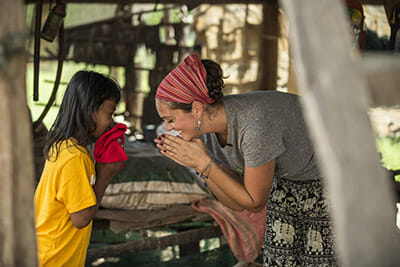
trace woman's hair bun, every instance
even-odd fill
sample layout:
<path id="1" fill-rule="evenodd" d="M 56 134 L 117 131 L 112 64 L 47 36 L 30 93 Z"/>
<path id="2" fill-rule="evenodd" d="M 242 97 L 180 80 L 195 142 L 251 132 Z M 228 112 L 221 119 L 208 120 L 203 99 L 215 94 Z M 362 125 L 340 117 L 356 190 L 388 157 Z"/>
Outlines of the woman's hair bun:
<path id="1" fill-rule="evenodd" d="M 218 102 L 218 100 L 222 99 L 223 95 L 222 91 L 224 84 L 223 78 L 223 73 L 222 69 L 219 64 L 211 60 L 205 59 L 202 62 L 206 70 L 207 74 L 206 81 L 209 94 L 209 96 L 217 102 Z"/>

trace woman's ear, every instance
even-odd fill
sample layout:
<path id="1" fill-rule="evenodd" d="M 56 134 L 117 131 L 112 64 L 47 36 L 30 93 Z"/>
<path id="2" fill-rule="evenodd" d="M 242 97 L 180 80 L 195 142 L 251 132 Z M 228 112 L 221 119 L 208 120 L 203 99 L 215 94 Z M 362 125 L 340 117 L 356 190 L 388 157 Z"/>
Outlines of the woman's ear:
<path id="1" fill-rule="evenodd" d="M 192 111 L 193 115 L 197 118 L 201 118 L 203 111 L 203 103 L 202 103 L 198 101 L 194 101 L 193 103 L 192 101 Z"/>

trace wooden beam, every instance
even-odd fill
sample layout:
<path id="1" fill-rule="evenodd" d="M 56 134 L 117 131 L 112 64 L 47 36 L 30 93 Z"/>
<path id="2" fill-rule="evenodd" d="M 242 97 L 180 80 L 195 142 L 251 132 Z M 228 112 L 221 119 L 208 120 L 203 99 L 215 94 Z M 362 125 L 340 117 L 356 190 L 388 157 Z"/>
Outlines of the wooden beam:
<path id="1" fill-rule="evenodd" d="M 391 1 L 397 1 L 395 0 L 358 0 L 364 5 L 383 5 Z"/>
<path id="2" fill-rule="evenodd" d="M 374 107 L 379 106 L 392 106 L 400 104 L 400 56 L 390 53 L 375 53 L 373 54 L 363 54 L 361 65 L 363 73 L 367 81 L 371 100 L 370 106 Z"/>
<path id="3" fill-rule="evenodd" d="M 338 252 L 342 266 L 398 266 L 400 259 L 400 239 L 395 222 L 396 209 L 393 190 L 384 170 L 381 166 L 376 148 L 375 139 L 370 125 L 367 111 L 369 102 L 366 83 L 356 63 L 357 54 L 353 51 L 345 11 L 341 1 L 323 0 L 294 1 L 289 0 L 281 0 L 289 22 L 291 46 L 297 69 L 297 76 L 305 115 L 327 185 L 328 197 L 333 217 Z"/>
<path id="4" fill-rule="evenodd" d="M 1 216 L 0 225 L 0 266 L 37 266 L 36 247 L 33 205 L 34 179 L 32 136 L 32 126 L 26 100 L 25 75 L 26 71 L 24 15 L 24 4 L 22 0 L 1 0 L 0 5 L 0 124 L 0 168 L 1 172 L 0 179 L 0 212 Z"/>
<path id="5" fill-rule="evenodd" d="M 175 223 L 190 221 L 212 221 L 212 217 L 206 213 L 196 211 L 189 205 L 174 205 L 168 208 L 160 210 L 134 210 L 130 211 L 126 210 L 100 209 L 96 215 L 96 218 L 108 220 L 110 221 L 110 228 L 115 232 L 119 232 L 125 230 L 138 230 L 159 227 Z"/>
<path id="6" fill-rule="evenodd" d="M 68 3 L 80 3 L 84 4 L 87 3 L 94 4 L 92 3 L 105 4 L 150 4 L 161 3 L 154 0 L 67 0 Z M 269 0 L 201 0 L 202 4 L 219 4 L 217 5 L 224 4 L 262 4 L 271 1 Z M 361 4 L 376 5 L 383 5 L 393 0 L 360 0 Z M 165 0 L 161 2 L 164 4 L 178 4 L 183 5 L 188 2 L 192 2 L 189 0 Z M 25 0 L 25 4 L 35 3 L 39 0 Z M 43 3 L 50 3 L 51 0 L 43 0 Z"/>
<path id="7" fill-rule="evenodd" d="M 90 249 L 88 250 L 86 263 L 90 263 L 94 261 L 99 258 L 110 257 L 117 257 L 122 255 L 126 253 L 135 253 L 148 250 L 159 249 L 174 245 L 185 245 L 197 242 L 203 239 L 207 239 L 215 237 L 220 237 L 222 233 L 219 227 L 215 226 L 189 230 L 180 233 L 158 238 L 151 238 L 143 240 L 123 243 L 124 244 L 112 245 L 100 248 Z"/>
<path id="8" fill-rule="evenodd" d="M 173 4 L 184 5 L 188 2 L 192 2 L 189 0 L 163 0 L 162 2 L 154 0 L 67 0 L 67 3 L 94 4 L 153 4 L 157 3 L 161 4 Z M 212 4 L 216 5 L 231 4 L 260 4 L 270 1 L 268 0 L 203 0 L 201 4 Z M 36 0 L 25 0 L 25 4 L 35 3 L 38 1 Z M 43 0 L 43 3 L 48 3 L 52 0 Z"/>

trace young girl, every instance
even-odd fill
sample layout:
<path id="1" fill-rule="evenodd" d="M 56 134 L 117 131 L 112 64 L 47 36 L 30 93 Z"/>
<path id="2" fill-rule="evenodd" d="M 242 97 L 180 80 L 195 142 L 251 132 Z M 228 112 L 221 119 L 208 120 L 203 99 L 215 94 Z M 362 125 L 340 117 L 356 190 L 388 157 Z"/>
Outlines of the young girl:
<path id="1" fill-rule="evenodd" d="M 49 132 L 44 150 L 46 161 L 42 175 L 34 196 L 35 212 L 35 222 L 38 247 L 39 266 L 84 266 L 92 228 L 92 221 L 97 211 L 105 190 L 111 179 L 121 167 L 121 162 L 111 163 L 94 163 L 93 159 L 86 146 L 93 142 L 112 126 L 112 117 L 120 97 L 120 88 L 114 81 L 98 73 L 87 71 L 79 71 L 72 78 L 68 85 L 56 119 Z"/>

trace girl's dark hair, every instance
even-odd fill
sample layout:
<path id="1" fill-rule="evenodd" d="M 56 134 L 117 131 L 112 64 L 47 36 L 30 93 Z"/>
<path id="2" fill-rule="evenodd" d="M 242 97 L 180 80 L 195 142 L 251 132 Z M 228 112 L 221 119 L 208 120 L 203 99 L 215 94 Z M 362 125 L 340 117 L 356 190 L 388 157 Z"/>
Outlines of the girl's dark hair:
<path id="1" fill-rule="evenodd" d="M 216 101 L 210 105 L 218 105 L 222 103 L 223 95 L 222 90 L 224 86 L 224 78 L 222 69 L 219 64 L 211 60 L 205 59 L 201 61 L 207 72 L 206 79 L 208 93 L 211 98 Z M 170 102 L 170 109 L 180 109 L 186 112 L 190 112 L 192 108 L 191 104 L 180 103 L 174 102 Z"/>
<path id="2" fill-rule="evenodd" d="M 44 149 L 44 155 L 46 159 L 50 159 L 51 155 L 55 152 L 56 159 L 63 139 L 67 141 L 72 137 L 76 139 L 79 145 L 87 145 L 93 140 L 92 133 L 96 127 L 95 121 L 93 119 L 93 113 L 98 110 L 105 100 L 111 100 L 118 104 L 120 97 L 120 88 L 118 84 L 110 78 L 96 72 L 90 71 L 78 71 L 71 79 L 67 87 L 55 121 L 49 131 Z"/>

